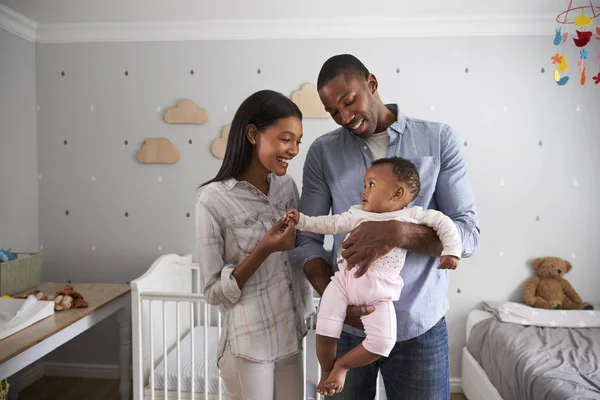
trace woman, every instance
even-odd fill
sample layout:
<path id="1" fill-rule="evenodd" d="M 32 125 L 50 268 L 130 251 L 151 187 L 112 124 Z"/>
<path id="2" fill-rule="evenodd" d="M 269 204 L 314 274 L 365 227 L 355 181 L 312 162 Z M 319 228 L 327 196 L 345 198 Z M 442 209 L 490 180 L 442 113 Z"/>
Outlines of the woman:
<path id="1" fill-rule="evenodd" d="M 303 394 L 302 340 L 306 333 L 305 318 L 311 311 L 311 287 L 300 268 L 292 268 L 286 252 L 294 246 L 294 224 L 285 225 L 283 216 L 289 210 L 298 206 L 298 191 L 292 178 L 286 175 L 289 160 L 297 155 L 302 134 L 302 114 L 296 105 L 281 93 L 264 90 L 253 94 L 241 104 L 233 119 L 223 163 L 216 177 L 201 186 L 197 195 L 196 215 L 198 254 L 203 280 L 203 290 L 208 303 L 219 306 L 225 317 L 218 356 L 218 366 L 230 397 L 234 400 L 264 400 L 277 399 L 302 400 Z"/>

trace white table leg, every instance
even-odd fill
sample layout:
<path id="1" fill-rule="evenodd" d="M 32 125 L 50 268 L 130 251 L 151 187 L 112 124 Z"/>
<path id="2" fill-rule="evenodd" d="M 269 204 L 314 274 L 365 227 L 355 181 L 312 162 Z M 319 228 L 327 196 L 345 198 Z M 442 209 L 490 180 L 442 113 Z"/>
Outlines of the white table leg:
<path id="1" fill-rule="evenodd" d="M 131 384 L 129 377 L 129 372 L 131 363 L 132 351 L 131 322 L 131 311 L 130 306 L 126 306 L 118 312 L 117 316 L 120 326 L 120 383 L 119 387 L 120 397 L 121 400 L 130 400 Z"/>

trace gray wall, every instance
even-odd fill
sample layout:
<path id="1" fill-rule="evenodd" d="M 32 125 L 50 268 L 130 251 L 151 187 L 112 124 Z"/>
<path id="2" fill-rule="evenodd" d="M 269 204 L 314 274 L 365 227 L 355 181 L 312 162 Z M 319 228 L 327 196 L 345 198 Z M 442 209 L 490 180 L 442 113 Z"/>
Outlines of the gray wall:
<path id="1" fill-rule="evenodd" d="M 449 325 L 451 346 L 451 376 L 460 377 L 460 350 L 464 343 L 464 326 L 467 313 L 483 300 L 519 300 L 523 283 L 532 273 L 527 263 L 535 256 L 554 255 L 571 259 L 575 267 L 567 277 L 586 300 L 600 302 L 597 285 L 600 280 L 596 249 L 600 235 L 599 213 L 600 185 L 596 172 L 600 166 L 595 154 L 600 147 L 599 87 L 590 82 L 582 88 L 576 75 L 578 52 L 569 48 L 571 82 L 562 88 L 553 83 L 551 57 L 556 51 L 549 37 L 458 38 L 436 39 L 198 42 L 37 45 L 37 89 L 39 105 L 40 237 L 45 250 L 44 279 L 49 280 L 125 282 L 140 276 L 160 254 L 194 252 L 194 192 L 198 184 L 214 176 L 221 162 L 208 150 L 222 127 L 230 122 L 238 104 L 255 90 L 270 88 L 289 94 L 304 82 L 315 81 L 321 63 L 334 53 L 350 52 L 360 57 L 379 79 L 381 97 L 387 102 L 397 102 L 402 110 L 411 116 L 450 123 L 462 140 L 480 213 L 482 233 L 479 251 L 451 274 Z M 55 360 L 117 364 L 117 334 L 112 320 L 52 355 Z M 144 137 L 168 136 L 181 151 L 181 161 L 174 165 L 141 165 L 133 159 Z M 201 126 L 177 126 L 165 124 L 157 107 L 166 108 L 189 96 L 208 111 L 209 122 Z M 314 139 L 335 126 L 330 120 L 305 120 L 302 153 L 290 166 L 290 172 L 300 186 L 301 170 L 306 149 Z M 594 56 L 587 63 L 594 75 L 598 72 Z"/>
<path id="2" fill-rule="evenodd" d="M 10 248 L 18 252 L 34 252 L 38 250 L 38 171 L 37 148 L 35 80 L 35 45 L 0 28 L 0 248 Z"/>

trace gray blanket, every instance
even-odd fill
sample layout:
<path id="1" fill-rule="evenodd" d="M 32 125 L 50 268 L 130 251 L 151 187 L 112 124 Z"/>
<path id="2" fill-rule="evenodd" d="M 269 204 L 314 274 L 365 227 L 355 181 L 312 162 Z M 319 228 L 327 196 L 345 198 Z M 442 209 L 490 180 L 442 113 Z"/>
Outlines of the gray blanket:
<path id="1" fill-rule="evenodd" d="M 483 368 L 492 383 L 504 400 L 555 400 L 578 399 L 600 399 L 600 328 L 549 328 L 531 327 L 501 322 L 495 317 L 476 323 L 471 332 L 467 345 L 467 349 Z"/>

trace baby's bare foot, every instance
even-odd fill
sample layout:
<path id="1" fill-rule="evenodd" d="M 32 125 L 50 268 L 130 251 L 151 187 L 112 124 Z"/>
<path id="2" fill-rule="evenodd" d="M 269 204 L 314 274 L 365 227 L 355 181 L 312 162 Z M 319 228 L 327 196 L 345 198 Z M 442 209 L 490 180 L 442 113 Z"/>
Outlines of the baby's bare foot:
<path id="1" fill-rule="evenodd" d="M 326 380 L 324 385 L 326 389 L 334 390 L 336 394 L 337 393 L 341 392 L 343 389 L 347 372 L 349 370 L 335 366 L 331 372 Z"/>
<path id="2" fill-rule="evenodd" d="M 321 394 L 322 395 L 329 395 L 330 391 L 325 387 L 325 383 L 330 374 L 330 371 L 328 371 L 322 370 L 321 378 L 319 383 L 318 384 L 316 389 L 317 393 Z"/>

